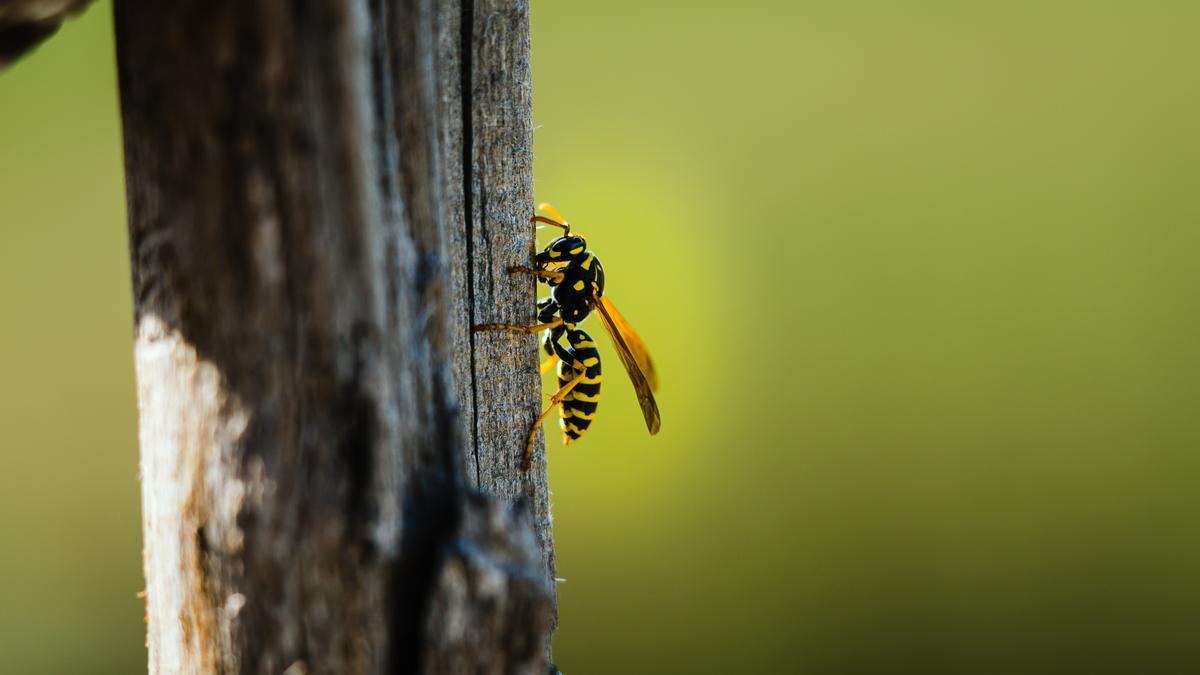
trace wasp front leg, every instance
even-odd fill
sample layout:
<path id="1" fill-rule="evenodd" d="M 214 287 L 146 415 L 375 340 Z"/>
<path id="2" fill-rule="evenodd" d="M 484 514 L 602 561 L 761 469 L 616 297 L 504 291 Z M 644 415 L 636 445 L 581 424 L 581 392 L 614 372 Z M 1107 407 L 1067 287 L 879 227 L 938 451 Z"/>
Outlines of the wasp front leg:
<path id="1" fill-rule="evenodd" d="M 509 268 L 509 274 L 521 273 L 537 277 L 539 281 L 546 282 L 555 285 L 562 282 L 565 275 L 561 271 L 535 269 L 524 266 L 517 265 Z"/>

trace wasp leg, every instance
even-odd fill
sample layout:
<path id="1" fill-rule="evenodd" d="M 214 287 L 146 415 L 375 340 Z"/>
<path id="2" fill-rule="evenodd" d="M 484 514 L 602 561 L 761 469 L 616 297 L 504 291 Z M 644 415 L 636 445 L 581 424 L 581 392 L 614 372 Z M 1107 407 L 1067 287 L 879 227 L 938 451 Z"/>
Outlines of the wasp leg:
<path id="1" fill-rule="evenodd" d="M 556 317 L 550 321 L 532 326 L 520 326 L 512 324 L 496 323 L 492 323 L 480 324 L 473 327 L 473 331 L 477 332 L 501 330 L 509 330 L 526 334 L 534 334 L 546 329 L 551 329 L 560 326 L 564 323 L 560 317 Z"/>
<path id="2" fill-rule="evenodd" d="M 558 405 L 560 405 L 573 388 L 583 380 L 586 375 L 586 371 L 577 371 L 576 376 L 560 388 L 551 398 L 548 406 L 534 423 L 528 437 L 523 454 L 522 465 L 522 471 L 528 471 L 531 467 L 533 447 L 536 435 L 544 421 Z"/>
<path id="3" fill-rule="evenodd" d="M 563 272 L 547 270 L 538 270 L 523 266 L 513 266 L 508 269 L 510 274 L 519 273 L 528 274 L 537 277 L 541 279 L 553 281 L 560 284 L 565 276 Z"/>

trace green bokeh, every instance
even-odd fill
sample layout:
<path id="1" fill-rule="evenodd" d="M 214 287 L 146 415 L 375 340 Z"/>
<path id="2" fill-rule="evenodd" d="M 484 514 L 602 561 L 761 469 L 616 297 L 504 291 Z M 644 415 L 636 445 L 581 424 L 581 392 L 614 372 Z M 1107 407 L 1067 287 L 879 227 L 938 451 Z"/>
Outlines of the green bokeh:
<path id="1" fill-rule="evenodd" d="M 662 374 L 663 432 L 649 439 L 611 350 L 601 415 L 586 439 L 565 449 L 550 440 L 562 612 L 555 657 L 569 675 L 633 672 L 748 673 L 1192 673 L 1200 669 L 1200 349 L 1200 88 L 1200 6 L 1179 2 L 649 3 L 618 0 L 605 3 L 535 2 L 533 25 L 538 196 L 564 210 L 605 261 L 610 294 L 651 345 Z M 103 2 L 0 80 L 0 462 L 0 648 L 6 673 L 133 672 L 143 668 L 135 416 L 119 135 L 109 7 Z"/>
<path id="2" fill-rule="evenodd" d="M 0 605 L 0 672 L 18 674 L 130 673 L 145 672 L 143 607 L 136 595 L 142 587 L 131 298 L 125 230 L 124 192 L 110 7 L 101 2 L 26 60 L 0 75 L 0 323 Z"/>

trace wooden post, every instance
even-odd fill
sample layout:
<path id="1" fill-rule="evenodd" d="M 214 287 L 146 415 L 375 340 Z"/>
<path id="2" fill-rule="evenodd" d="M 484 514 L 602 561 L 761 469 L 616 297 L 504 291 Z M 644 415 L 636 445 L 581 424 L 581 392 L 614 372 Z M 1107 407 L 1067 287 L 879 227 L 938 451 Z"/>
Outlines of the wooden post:
<path id="1" fill-rule="evenodd" d="M 237 0 L 161 2 L 116 0 L 115 12 L 125 143 L 135 308 L 150 673 L 545 673 L 554 613 L 553 568 L 544 457 L 540 442 L 532 472 L 518 469 L 524 435 L 540 404 L 536 340 L 529 336 L 471 337 L 471 322 L 533 320 L 533 281 L 509 278 L 504 269 L 533 253 L 528 3 L 484 0 Z"/>

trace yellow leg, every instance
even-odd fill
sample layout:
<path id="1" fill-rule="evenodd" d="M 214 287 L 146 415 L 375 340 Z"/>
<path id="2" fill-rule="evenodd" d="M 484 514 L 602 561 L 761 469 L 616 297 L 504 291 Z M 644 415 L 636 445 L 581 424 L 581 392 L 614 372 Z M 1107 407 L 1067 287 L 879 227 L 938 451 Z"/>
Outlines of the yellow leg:
<path id="1" fill-rule="evenodd" d="M 542 363 L 540 367 L 540 372 L 544 374 L 553 370 L 555 366 L 559 359 L 556 354 L 550 356 L 547 360 Z"/>
<path id="2" fill-rule="evenodd" d="M 498 330 L 509 330 L 526 334 L 534 334 L 546 329 L 553 329 L 563 324 L 563 320 L 559 317 L 555 317 L 551 322 L 530 326 L 520 326 L 511 324 L 495 323 L 480 324 L 473 327 L 473 332 L 491 331 Z"/>
<path id="3" fill-rule="evenodd" d="M 532 275 L 541 278 L 555 281 L 561 283 L 565 275 L 561 272 L 548 270 L 538 270 L 523 266 L 513 266 L 508 269 L 510 274 L 521 273 Z"/>
<path id="4" fill-rule="evenodd" d="M 522 466 L 522 471 L 528 471 L 531 467 L 533 447 L 536 435 L 545 419 L 550 415 L 554 408 L 561 404 L 567 395 L 586 375 L 586 371 L 580 371 L 573 379 L 569 381 L 550 398 L 550 404 L 543 412 L 535 422 L 529 434 L 523 455 Z"/>

